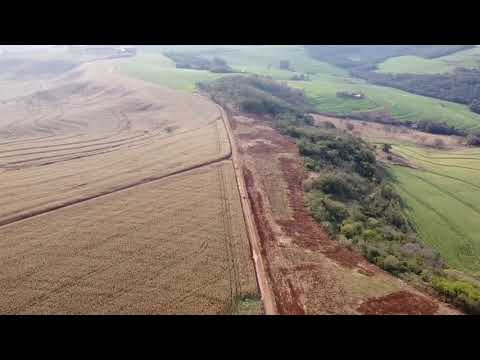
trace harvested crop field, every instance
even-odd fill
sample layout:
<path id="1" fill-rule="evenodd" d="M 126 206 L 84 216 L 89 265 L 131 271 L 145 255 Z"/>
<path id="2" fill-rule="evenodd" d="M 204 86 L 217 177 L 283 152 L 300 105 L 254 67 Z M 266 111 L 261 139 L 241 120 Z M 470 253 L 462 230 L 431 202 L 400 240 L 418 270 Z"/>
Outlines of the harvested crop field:
<path id="1" fill-rule="evenodd" d="M 457 314 L 456 310 L 426 295 L 369 263 L 361 256 L 339 245 L 329 237 L 319 224 L 315 222 L 304 205 L 303 181 L 307 178 L 296 144 L 272 129 L 267 120 L 237 115 L 231 116 L 232 126 L 237 140 L 249 196 L 257 225 L 261 243 L 261 250 L 265 261 L 270 284 L 275 298 L 277 312 L 283 314 L 364 314 L 362 304 L 366 303 L 372 304 L 371 300 L 402 292 L 410 294 L 406 297 L 410 299 L 420 297 L 434 304 L 436 314 Z M 412 300 L 402 309 L 402 313 L 426 314 L 424 303 Z M 387 307 L 384 313 L 389 314 L 400 313 Z"/>
<path id="2" fill-rule="evenodd" d="M 229 313 L 241 298 L 256 296 L 256 283 L 231 163 L 227 161 L 153 183 L 139 186 L 3 227 L 1 249 L 2 276 L 0 281 L 2 292 L 0 307 L 2 313 L 30 314 L 73 313 L 142 313 Z"/>
<path id="3" fill-rule="evenodd" d="M 225 129 L 216 106 L 203 98 L 153 86 L 141 88 L 141 82 L 106 85 L 90 79 L 101 75 L 86 72 L 75 82 L 14 100 L 3 105 L 0 109 L 4 115 L 0 129 L 0 174 L 2 178 L 1 190 L 0 225 L 54 206 L 59 206 L 113 191 L 227 157 L 230 151 Z"/>
<path id="4" fill-rule="evenodd" d="M 117 75 L 115 68 L 118 61 L 102 61 L 83 65 L 61 76 L 42 83 L 40 92 L 35 86 L 1 102 L 0 137 L 0 264 L 1 314 L 183 314 L 258 313 L 262 311 L 235 175 L 230 157 L 231 150 L 225 126 L 218 107 L 208 99 Z"/>

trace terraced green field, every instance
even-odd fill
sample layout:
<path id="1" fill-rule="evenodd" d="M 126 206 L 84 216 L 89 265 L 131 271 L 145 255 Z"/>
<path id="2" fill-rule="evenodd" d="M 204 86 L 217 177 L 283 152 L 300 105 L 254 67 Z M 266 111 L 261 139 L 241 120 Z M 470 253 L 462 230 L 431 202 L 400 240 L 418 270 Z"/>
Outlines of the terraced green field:
<path id="1" fill-rule="evenodd" d="M 323 76 L 309 82 L 288 82 L 291 86 L 305 89 L 306 93 L 311 97 L 318 111 L 345 116 L 356 112 L 373 111 L 385 111 L 390 113 L 399 120 L 407 120 L 416 121 L 425 119 L 442 121 L 460 128 L 467 129 L 480 127 L 480 115 L 471 112 L 467 106 L 413 94 L 401 90 L 369 84 L 351 79 L 327 77 Z M 336 91 L 363 91 L 367 98 L 361 100 L 345 99 L 336 98 Z"/>
<path id="2" fill-rule="evenodd" d="M 456 67 L 475 68 L 480 68 L 480 47 L 477 47 L 434 59 L 426 59 L 414 56 L 406 56 L 394 57 L 389 59 L 378 65 L 379 72 L 392 73 L 432 74 L 452 72 Z"/>
<path id="3" fill-rule="evenodd" d="M 428 150 L 412 146 L 400 145 L 394 145 L 393 152 L 408 158 L 415 162 L 421 168 L 413 169 L 402 167 L 395 167 L 391 169 L 391 173 L 395 179 L 395 185 L 407 206 L 409 216 L 417 226 L 417 231 L 424 241 L 439 251 L 450 266 L 458 270 L 470 272 L 480 272 L 480 150 L 448 151 Z"/>

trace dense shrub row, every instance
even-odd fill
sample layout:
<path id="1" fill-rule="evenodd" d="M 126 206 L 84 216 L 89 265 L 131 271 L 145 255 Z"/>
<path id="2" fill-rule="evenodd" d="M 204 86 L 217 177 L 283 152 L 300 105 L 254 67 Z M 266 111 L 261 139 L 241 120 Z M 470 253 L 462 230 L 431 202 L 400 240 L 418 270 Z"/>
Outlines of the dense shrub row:
<path id="1" fill-rule="evenodd" d="M 240 76 L 231 76 L 222 78 L 212 82 L 202 82 L 198 84 L 199 89 L 208 92 L 218 103 L 230 103 L 240 110 L 249 113 L 254 113 L 275 116 L 285 113 L 291 113 L 302 115 L 306 112 L 314 110 L 302 90 L 294 89 L 286 85 L 267 78 L 254 75 L 250 76 Z"/>
<path id="2" fill-rule="evenodd" d="M 383 170 L 377 165 L 373 149 L 363 141 L 338 131 L 316 128 L 307 125 L 297 126 L 281 124 L 281 130 L 298 140 L 300 153 L 305 157 L 305 165 L 308 170 L 318 172 L 319 176 L 307 186 L 307 203 L 314 217 L 318 221 L 334 236 L 346 246 L 361 253 L 371 262 L 396 275 L 408 278 L 416 277 L 420 280 L 442 272 L 443 263 L 439 254 L 421 244 L 417 238 L 403 211 L 401 199 L 388 182 Z"/>
<path id="3" fill-rule="evenodd" d="M 169 52 L 164 54 L 175 62 L 177 68 L 193 69 L 198 70 L 208 70 L 212 72 L 219 73 L 230 73 L 234 72 L 224 59 L 216 57 L 211 60 L 195 55 L 184 53 Z"/>

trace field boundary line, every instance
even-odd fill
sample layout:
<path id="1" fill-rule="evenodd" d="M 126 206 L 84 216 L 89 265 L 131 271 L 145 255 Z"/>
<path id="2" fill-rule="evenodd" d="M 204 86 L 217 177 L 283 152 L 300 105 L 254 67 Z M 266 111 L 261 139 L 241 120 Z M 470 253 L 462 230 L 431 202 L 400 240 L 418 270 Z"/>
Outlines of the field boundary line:
<path id="1" fill-rule="evenodd" d="M 255 222 L 252 216 L 251 206 L 248 199 L 246 187 L 241 169 L 238 165 L 238 158 L 236 144 L 230 124 L 229 116 L 221 106 L 217 104 L 226 130 L 230 148 L 231 158 L 236 180 L 245 224 L 247 232 L 247 236 L 249 240 L 251 253 L 255 269 L 257 283 L 260 293 L 264 309 L 266 315 L 274 315 L 278 313 L 272 292 L 267 279 L 267 275 L 261 254 L 259 237 Z"/>
<path id="2" fill-rule="evenodd" d="M 476 249 L 475 242 L 469 237 L 454 223 L 443 214 L 435 209 L 435 208 L 426 202 L 417 197 L 407 190 L 402 185 L 396 184 L 400 189 L 413 199 L 422 205 L 443 220 L 445 224 L 449 227 L 451 231 L 458 235 L 464 241 L 459 245 L 466 247 L 470 249 Z M 470 255 L 471 254 L 459 253 L 457 251 L 457 256 L 465 258 L 465 257 L 474 259 L 474 261 L 478 263 L 479 259 L 478 255 L 474 253 Z M 430 244 L 431 245 L 438 250 L 437 246 Z"/>
<path id="3" fill-rule="evenodd" d="M 0 220 L 0 227 L 1 227 L 27 219 L 47 213 L 74 205 L 105 196 L 118 192 L 149 183 L 178 175 L 223 161 L 231 158 L 231 150 L 228 154 L 199 164 L 193 165 L 183 169 L 180 169 L 174 172 L 154 177 L 148 177 L 140 180 L 120 187 L 115 189 L 106 191 L 96 194 L 77 199 L 72 200 L 56 205 L 27 213 L 17 215 L 6 219 Z"/>

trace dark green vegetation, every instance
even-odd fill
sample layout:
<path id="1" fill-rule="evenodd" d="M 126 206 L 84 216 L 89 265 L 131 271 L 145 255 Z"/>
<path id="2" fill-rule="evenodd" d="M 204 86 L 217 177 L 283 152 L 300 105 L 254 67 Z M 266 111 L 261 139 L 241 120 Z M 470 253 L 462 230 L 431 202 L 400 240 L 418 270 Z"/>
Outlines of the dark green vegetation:
<path id="1" fill-rule="evenodd" d="M 457 68 L 453 73 L 435 74 L 394 74 L 371 71 L 358 70 L 352 71 L 352 75 L 365 80 L 371 83 L 396 88 L 416 94 L 469 105 L 472 111 L 480 113 L 480 70 L 474 69 Z"/>
<path id="2" fill-rule="evenodd" d="M 212 82 L 202 82 L 198 83 L 198 88 L 210 94 L 215 101 L 219 103 L 227 103 L 234 104 L 241 111 L 260 114 L 277 116 L 281 118 L 287 114 L 291 114 L 302 115 L 313 110 L 313 108 L 302 90 L 294 89 L 286 85 L 264 77 L 256 76 L 243 76 L 239 75 L 219 79 Z"/>
<path id="3" fill-rule="evenodd" d="M 432 287 L 454 304 L 465 309 L 469 313 L 476 314 L 480 314 L 480 289 L 468 282 L 460 280 L 444 278 L 445 277 L 435 277 L 432 283 Z"/>
<path id="4" fill-rule="evenodd" d="M 175 62 L 177 68 L 187 69 L 202 70 L 208 70 L 215 73 L 231 73 L 235 71 L 227 64 L 227 62 L 223 59 L 215 56 L 212 60 L 188 53 L 167 52 L 164 54 Z"/>
<path id="5" fill-rule="evenodd" d="M 307 127 L 289 127 L 286 132 L 298 140 L 300 153 L 304 156 L 307 169 L 320 174 L 307 188 L 307 201 L 314 217 L 318 221 L 345 245 L 363 254 L 367 259 L 393 274 L 412 280 L 425 281 L 432 275 L 442 271 L 443 263 L 439 254 L 421 244 L 403 212 L 403 206 L 399 196 L 390 185 L 383 169 L 377 164 L 373 149 L 361 140 L 337 131 Z"/>
<path id="6" fill-rule="evenodd" d="M 470 110 L 476 113 L 480 113 L 480 70 L 457 67 L 453 72 L 427 74 L 415 73 L 389 73 L 377 71 L 377 65 L 386 59 L 408 55 L 413 55 L 419 58 L 432 59 L 474 48 L 473 45 L 458 46 L 442 45 L 414 45 L 368 46 L 356 45 L 354 46 L 306 46 L 306 49 L 311 56 L 319 60 L 328 62 L 337 66 L 348 69 L 351 77 L 365 80 L 372 84 L 403 90 L 410 93 L 462 104 L 468 105 Z M 460 134 L 454 130 L 454 126 L 450 126 L 451 130 L 447 131 L 432 132 L 438 134 Z M 421 119 L 437 123 L 438 119 Z M 421 130 L 430 132 L 427 127 Z M 390 111 L 384 113 L 391 117 Z"/>
<path id="7" fill-rule="evenodd" d="M 393 180 L 385 169 L 377 163 L 373 146 L 332 126 L 314 127 L 310 116 L 304 113 L 310 106 L 304 93 L 269 79 L 257 76 L 246 77 L 236 76 L 199 84 L 199 88 L 209 93 L 214 100 L 222 104 L 229 104 L 240 110 L 268 117 L 280 131 L 296 140 L 307 169 L 319 175 L 306 186 L 306 202 L 314 218 L 343 245 L 365 256 L 368 260 L 391 273 L 424 288 L 434 289 L 446 299 L 471 313 L 480 312 L 479 288 L 467 282 L 456 279 L 445 271 L 447 267 L 439 253 L 420 241 L 415 226 L 407 219 L 404 202 L 391 184 Z M 383 151 L 391 151 L 386 146 Z"/>
<path id="8" fill-rule="evenodd" d="M 306 49 L 311 56 L 319 60 L 328 62 L 343 68 L 358 68 L 371 69 L 375 68 L 377 64 L 389 58 L 406 55 L 413 55 L 425 58 L 434 58 L 443 56 L 474 47 L 474 45 L 307 45 Z"/>

